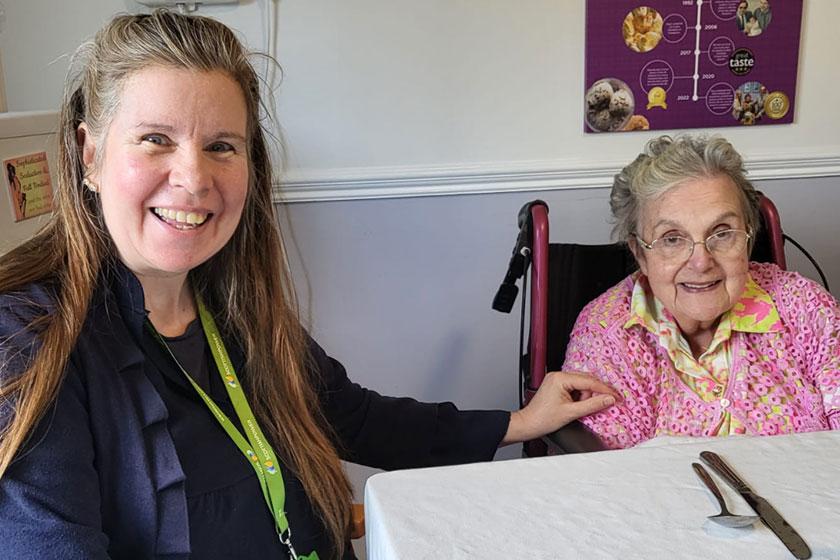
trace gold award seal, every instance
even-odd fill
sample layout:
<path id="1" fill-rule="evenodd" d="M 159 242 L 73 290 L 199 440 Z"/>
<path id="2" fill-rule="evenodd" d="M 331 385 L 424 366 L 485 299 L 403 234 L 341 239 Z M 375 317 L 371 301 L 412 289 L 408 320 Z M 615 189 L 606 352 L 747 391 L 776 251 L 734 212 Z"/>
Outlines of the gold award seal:
<path id="1" fill-rule="evenodd" d="M 651 109 L 653 107 L 660 107 L 667 110 L 666 96 L 667 97 L 666 91 L 662 88 L 657 86 L 650 89 L 648 93 L 648 102 L 646 106 L 647 109 Z"/>
<path id="2" fill-rule="evenodd" d="M 764 113 L 770 118 L 775 119 L 779 119 L 785 116 L 789 110 L 790 106 L 790 102 L 789 99 L 785 93 L 778 91 L 774 91 L 767 95 L 764 102 Z"/>

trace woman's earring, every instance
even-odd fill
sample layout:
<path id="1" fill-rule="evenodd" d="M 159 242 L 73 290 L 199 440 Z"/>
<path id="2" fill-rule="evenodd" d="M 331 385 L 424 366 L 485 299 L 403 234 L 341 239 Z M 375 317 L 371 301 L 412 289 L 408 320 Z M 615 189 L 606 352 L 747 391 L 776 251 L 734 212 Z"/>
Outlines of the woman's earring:
<path id="1" fill-rule="evenodd" d="M 94 193 L 97 193 L 99 189 L 97 185 L 85 178 L 84 180 L 83 178 L 83 185 L 89 190 Z"/>

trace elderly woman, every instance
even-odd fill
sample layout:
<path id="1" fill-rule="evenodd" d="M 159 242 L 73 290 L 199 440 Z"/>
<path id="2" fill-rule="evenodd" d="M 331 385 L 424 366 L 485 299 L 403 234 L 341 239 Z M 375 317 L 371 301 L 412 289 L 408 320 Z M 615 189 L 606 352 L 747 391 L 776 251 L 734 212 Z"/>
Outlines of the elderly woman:
<path id="1" fill-rule="evenodd" d="M 840 428 L 840 309 L 836 300 L 816 283 L 771 264 L 749 262 L 748 256 L 759 224 L 756 191 L 744 175 L 742 159 L 729 142 L 721 138 L 663 137 L 650 141 L 645 151 L 616 176 L 610 197 L 617 237 L 626 241 L 641 269 L 584 307 L 578 319 L 568 347 L 564 369 L 589 372 L 617 389 L 623 398 L 616 406 L 582 420 L 610 448 L 626 448 L 660 435 L 719 436 L 738 434 L 766 435 Z"/>

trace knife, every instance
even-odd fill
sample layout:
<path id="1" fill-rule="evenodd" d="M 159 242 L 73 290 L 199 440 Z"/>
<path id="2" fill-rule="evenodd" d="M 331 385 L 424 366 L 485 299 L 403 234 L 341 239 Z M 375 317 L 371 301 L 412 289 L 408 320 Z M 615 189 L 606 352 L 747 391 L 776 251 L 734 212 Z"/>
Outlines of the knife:
<path id="1" fill-rule="evenodd" d="M 755 493 L 731 468 L 719 455 L 710 451 L 702 451 L 700 455 L 701 460 L 727 482 L 734 490 L 738 492 L 759 516 L 761 520 L 782 542 L 797 559 L 807 559 L 811 557 L 811 550 L 802 538 L 795 530 L 766 499 Z"/>

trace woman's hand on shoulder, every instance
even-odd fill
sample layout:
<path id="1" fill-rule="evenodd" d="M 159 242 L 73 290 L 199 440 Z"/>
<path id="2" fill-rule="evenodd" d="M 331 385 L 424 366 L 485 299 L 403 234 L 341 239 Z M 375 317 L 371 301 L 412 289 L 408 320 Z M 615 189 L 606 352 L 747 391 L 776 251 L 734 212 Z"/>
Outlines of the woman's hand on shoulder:
<path id="1" fill-rule="evenodd" d="M 607 385 L 584 373 L 570 372 L 552 372 L 547 374 L 537 392 L 525 408 L 512 412 L 509 427 L 502 441 L 502 445 L 528 441 L 555 431 L 578 418 L 589 415 L 612 406 L 619 398 L 618 394 Z"/>

